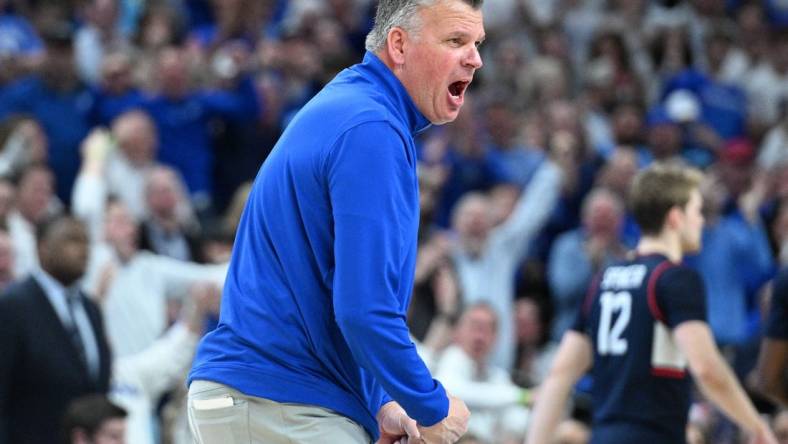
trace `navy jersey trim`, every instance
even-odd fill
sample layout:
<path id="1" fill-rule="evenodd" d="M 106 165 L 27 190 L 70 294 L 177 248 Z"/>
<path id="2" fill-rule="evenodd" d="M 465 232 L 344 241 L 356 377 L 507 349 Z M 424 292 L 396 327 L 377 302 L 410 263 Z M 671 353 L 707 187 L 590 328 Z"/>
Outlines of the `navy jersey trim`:
<path id="1" fill-rule="evenodd" d="M 674 265 L 670 261 L 665 260 L 656 267 L 650 276 L 647 289 L 647 300 L 650 311 L 656 320 L 664 324 L 667 324 L 664 314 L 658 304 L 656 287 L 659 277 L 666 271 Z M 684 379 L 686 376 L 686 369 L 671 367 L 652 366 L 651 370 L 651 374 L 656 377 L 675 379 Z"/>
<path id="2" fill-rule="evenodd" d="M 658 279 L 672 264 L 667 260 L 662 262 L 655 268 L 650 277 L 647 289 L 647 297 L 649 309 L 654 317 L 660 322 L 667 323 L 664 315 L 658 305 L 656 290 L 656 286 Z"/>

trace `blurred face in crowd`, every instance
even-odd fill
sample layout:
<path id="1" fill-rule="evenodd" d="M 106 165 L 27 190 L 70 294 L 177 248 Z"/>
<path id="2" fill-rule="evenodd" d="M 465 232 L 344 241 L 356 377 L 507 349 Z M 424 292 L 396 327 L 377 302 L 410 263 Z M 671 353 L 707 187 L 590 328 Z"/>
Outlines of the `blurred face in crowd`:
<path id="1" fill-rule="evenodd" d="M 465 91 L 473 78 L 474 72 L 483 65 L 477 46 L 484 38 L 484 34 L 481 10 L 475 10 L 469 5 L 459 0 L 441 0 L 429 6 L 423 7 L 418 12 L 419 20 L 418 29 L 407 32 L 395 27 L 389 34 L 389 46 L 398 46 L 394 61 L 394 71 L 405 87 L 418 108 L 431 123 L 440 124 L 452 121 L 456 118 L 463 103 Z"/>
<path id="2" fill-rule="evenodd" d="M 115 0 L 94 0 L 89 11 L 89 17 L 95 26 L 104 31 L 111 31 L 114 27 L 117 21 L 118 13 L 118 6 Z"/>
<path id="3" fill-rule="evenodd" d="M 141 45 L 145 48 L 161 48 L 173 42 L 175 34 L 173 14 L 170 10 L 163 6 L 152 6 L 149 13 L 142 17 L 140 24 Z"/>
<path id="4" fill-rule="evenodd" d="M 72 440 L 72 444 L 126 444 L 125 436 L 126 432 L 126 418 L 111 418 L 103 422 L 99 428 L 95 432 L 92 437 L 88 437 L 82 430 L 75 434 Z"/>
<path id="5" fill-rule="evenodd" d="M 158 60 L 158 79 L 161 87 L 162 93 L 171 98 L 181 98 L 187 93 L 188 89 L 189 80 L 186 60 L 182 52 L 175 48 L 167 48 L 162 51 Z"/>
<path id="6" fill-rule="evenodd" d="M 721 161 L 718 162 L 720 174 L 723 183 L 732 196 L 739 196 L 747 191 L 751 187 L 755 171 L 753 162 L 741 162 Z"/>
<path id="7" fill-rule="evenodd" d="M 17 208 L 20 212 L 29 222 L 36 223 L 46 216 L 48 207 L 53 196 L 54 184 L 54 176 L 48 168 L 41 166 L 36 166 L 30 168 L 24 173 L 18 185 L 17 200 Z"/>
<path id="8" fill-rule="evenodd" d="M 131 69 L 131 63 L 129 59 L 125 54 L 117 53 L 106 55 L 101 67 L 101 79 L 103 89 L 112 94 L 121 94 L 132 88 L 133 84 Z"/>
<path id="9" fill-rule="evenodd" d="M 473 306 L 466 311 L 461 317 L 456 328 L 455 335 L 455 341 L 460 348 L 477 363 L 481 364 L 485 362 L 491 351 L 496 339 L 497 331 L 497 316 L 489 307 L 483 306 Z"/>
<path id="10" fill-rule="evenodd" d="M 495 144 L 500 148 L 505 150 L 512 147 L 512 143 L 517 131 L 518 117 L 514 111 L 504 104 L 496 104 L 487 108 L 486 115 L 488 133 Z"/>
<path id="11" fill-rule="evenodd" d="M 583 225 L 587 232 L 592 236 L 598 236 L 608 238 L 614 238 L 618 236 L 622 222 L 623 215 L 621 205 L 614 195 L 606 192 L 600 192 L 590 197 L 583 215 Z"/>
<path id="12" fill-rule="evenodd" d="M 158 168 L 150 173 L 147 184 L 146 197 L 149 213 L 155 217 L 166 218 L 174 217 L 181 194 L 175 174 L 170 170 L 162 168 Z"/>
<path id="13" fill-rule="evenodd" d="M 613 130 L 617 144 L 631 144 L 638 143 L 641 139 L 643 122 L 642 115 L 636 106 L 623 105 L 616 108 L 613 115 Z"/>
<path id="14" fill-rule="evenodd" d="M 78 81 L 75 67 L 73 50 L 70 44 L 49 44 L 46 49 L 46 56 L 42 71 L 44 79 L 49 86 L 57 90 L 68 90 L 74 86 Z"/>
<path id="15" fill-rule="evenodd" d="M 662 159 L 677 155 L 681 148 L 682 140 L 681 129 L 677 124 L 669 123 L 661 123 L 651 127 L 648 132 L 648 142 L 655 158 Z"/>
<path id="16" fill-rule="evenodd" d="M 634 150 L 626 148 L 618 148 L 613 154 L 605 166 L 602 178 L 605 186 L 621 196 L 627 196 L 630 188 L 638 169 L 637 157 Z"/>
<path id="17" fill-rule="evenodd" d="M 217 23 L 222 27 L 228 30 L 237 30 L 236 28 L 242 24 L 245 15 L 244 0 L 213 0 L 212 3 L 213 11 L 217 19 Z"/>
<path id="18" fill-rule="evenodd" d="M 151 119 L 145 113 L 138 111 L 133 111 L 120 116 L 113 124 L 112 131 L 120 149 L 129 161 L 136 166 L 141 167 L 150 164 L 154 159 L 157 147 L 157 138 L 155 126 Z"/>
<path id="19" fill-rule="evenodd" d="M 486 238 L 492 224 L 491 206 L 487 197 L 481 194 L 476 194 L 464 197 L 458 204 L 457 213 L 455 219 L 455 229 L 462 238 L 482 240 Z"/>
<path id="20" fill-rule="evenodd" d="M 577 106 L 571 102 L 559 100 L 550 104 L 548 108 L 548 125 L 552 131 L 566 131 L 576 135 L 581 132 L 581 126 Z"/>
<path id="21" fill-rule="evenodd" d="M 113 246 L 120 257 L 124 260 L 128 260 L 137 251 L 138 225 L 124 204 L 117 202 L 113 202 L 107 208 L 105 220 L 105 236 L 108 243 Z"/>
<path id="22" fill-rule="evenodd" d="M 69 286 L 83 276 L 86 266 L 89 252 L 87 231 L 83 225 L 75 219 L 68 217 L 64 217 L 52 223 L 38 242 L 38 251 L 42 268 L 53 277 L 65 286 Z"/>

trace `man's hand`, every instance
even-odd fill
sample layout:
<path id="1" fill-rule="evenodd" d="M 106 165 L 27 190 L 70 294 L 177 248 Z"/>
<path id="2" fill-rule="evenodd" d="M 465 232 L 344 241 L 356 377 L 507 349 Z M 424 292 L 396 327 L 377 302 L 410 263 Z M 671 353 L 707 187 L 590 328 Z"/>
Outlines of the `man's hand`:
<path id="1" fill-rule="evenodd" d="M 449 412 L 446 418 L 440 422 L 430 427 L 420 427 L 421 435 L 423 442 L 427 444 L 452 444 L 458 441 L 463 435 L 466 432 L 470 413 L 463 401 L 458 398 L 449 395 Z"/>
<path id="2" fill-rule="evenodd" d="M 401 406 L 395 402 L 391 401 L 382 406 L 377 415 L 377 419 L 379 426 L 380 437 L 376 444 L 415 444 L 421 442 L 420 438 L 421 434 L 414 419 L 410 418 Z"/>

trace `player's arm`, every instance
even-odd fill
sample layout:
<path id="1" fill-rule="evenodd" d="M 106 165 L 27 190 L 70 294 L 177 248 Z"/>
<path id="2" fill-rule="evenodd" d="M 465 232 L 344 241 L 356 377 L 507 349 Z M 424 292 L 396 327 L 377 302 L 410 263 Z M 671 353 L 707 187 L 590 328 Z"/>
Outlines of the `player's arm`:
<path id="1" fill-rule="evenodd" d="M 541 444 L 549 442 L 561 418 L 571 389 L 583 374 L 588 370 L 592 363 L 592 348 L 590 340 L 586 335 L 573 330 L 568 330 L 564 335 L 548 376 L 539 389 L 526 442 L 530 444 Z"/>
<path id="2" fill-rule="evenodd" d="M 695 271 L 683 266 L 667 269 L 657 282 L 657 305 L 659 310 L 658 317 L 672 329 L 673 339 L 688 361 L 690 371 L 704 395 L 743 429 L 755 436 L 759 442 L 776 443 L 768 427 L 760 418 L 754 407 L 733 373 L 720 354 L 706 320 L 705 290 L 700 275 Z"/>
<path id="3" fill-rule="evenodd" d="M 690 370 L 695 380 L 706 397 L 742 428 L 753 434 L 760 433 L 762 429 L 767 427 L 761 420 L 757 412 L 733 373 L 718 351 L 711 332 L 706 322 L 696 320 L 681 323 L 673 331 L 674 339 L 688 360 Z"/>

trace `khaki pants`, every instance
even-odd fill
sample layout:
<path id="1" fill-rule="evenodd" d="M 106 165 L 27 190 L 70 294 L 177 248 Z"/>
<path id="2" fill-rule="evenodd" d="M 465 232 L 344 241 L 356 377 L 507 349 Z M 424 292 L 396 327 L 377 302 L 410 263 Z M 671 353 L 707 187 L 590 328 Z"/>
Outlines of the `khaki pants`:
<path id="1" fill-rule="evenodd" d="M 191 431 L 198 444 L 255 444 L 259 443 L 272 444 L 368 444 L 372 441 L 365 430 L 355 422 L 346 417 L 327 409 L 310 405 L 280 403 L 258 397 L 248 396 L 230 387 L 210 381 L 196 380 L 190 384 L 188 396 L 188 414 Z"/>

